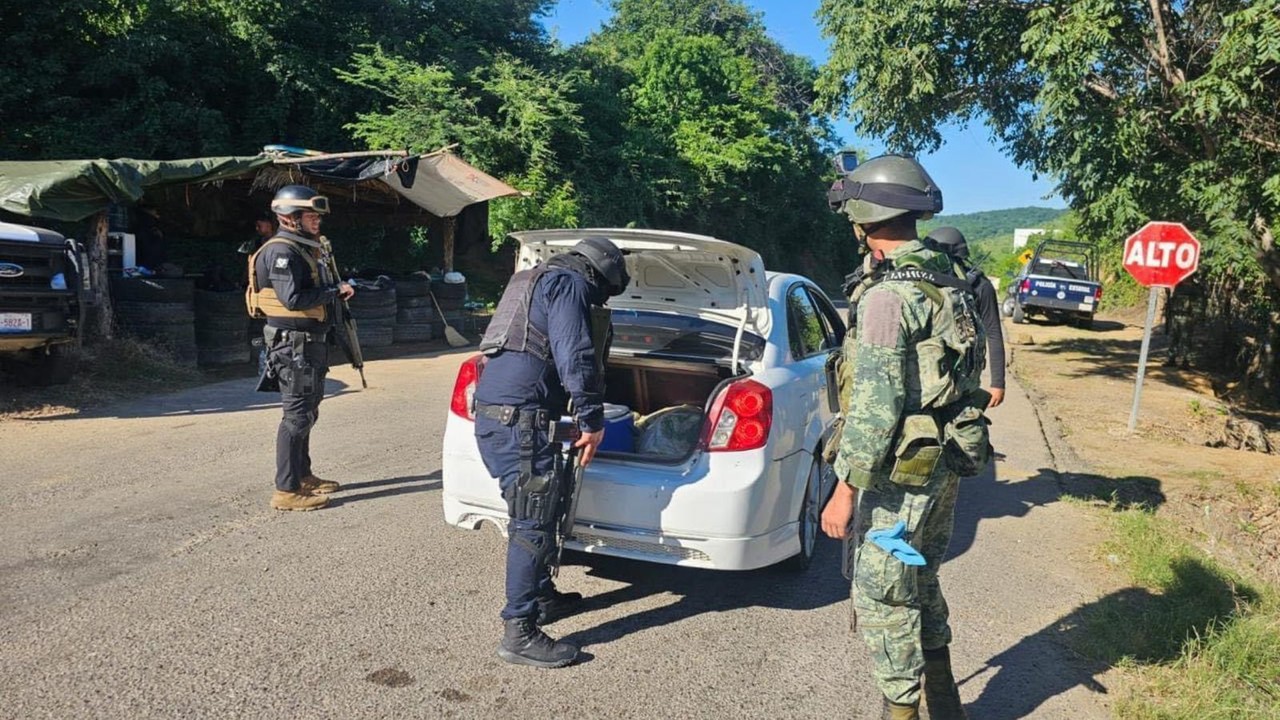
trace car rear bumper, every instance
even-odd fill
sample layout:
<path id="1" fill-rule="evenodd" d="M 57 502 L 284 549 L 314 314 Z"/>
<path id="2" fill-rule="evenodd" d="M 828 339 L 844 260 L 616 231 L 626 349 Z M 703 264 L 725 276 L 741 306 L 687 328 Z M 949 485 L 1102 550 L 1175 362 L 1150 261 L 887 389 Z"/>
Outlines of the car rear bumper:
<path id="1" fill-rule="evenodd" d="M 699 453 L 680 465 L 664 465 L 600 456 L 585 473 L 573 538 L 565 547 L 592 553 L 667 564 L 725 570 L 751 570 L 774 564 L 800 552 L 795 512 L 791 512 L 791 484 L 781 481 L 781 463 L 768 461 L 763 451 L 732 453 Z M 505 531 L 508 514 L 496 480 L 490 477 L 477 452 L 471 423 L 452 416 L 446 424 L 443 460 L 443 510 L 447 523 L 474 530 L 487 520 Z"/>
<path id="2" fill-rule="evenodd" d="M 1074 314 L 1093 314 L 1097 303 L 1068 298 L 1064 299 L 1026 294 L 1021 297 L 1019 301 L 1025 308 L 1037 309 Z"/>

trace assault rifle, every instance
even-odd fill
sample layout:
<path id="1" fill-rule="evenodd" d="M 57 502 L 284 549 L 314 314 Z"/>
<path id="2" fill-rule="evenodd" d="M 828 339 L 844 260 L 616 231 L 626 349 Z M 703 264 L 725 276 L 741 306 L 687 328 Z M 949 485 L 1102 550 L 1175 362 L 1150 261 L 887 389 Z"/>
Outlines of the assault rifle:
<path id="1" fill-rule="evenodd" d="M 347 301 L 336 294 L 332 303 L 331 311 L 337 325 L 336 337 L 340 346 L 351 365 L 360 375 L 362 388 L 367 389 L 367 384 L 363 371 L 364 363 L 358 337 L 356 323 L 352 315 Z M 323 260 L 331 281 L 337 283 L 341 282 L 341 275 L 336 263 L 330 243 L 326 237 L 320 236 L 319 241 L 321 245 Z"/>
<path id="2" fill-rule="evenodd" d="M 572 536 L 576 518 L 577 506 L 581 488 L 583 469 L 579 460 L 579 448 L 571 446 L 566 455 L 558 458 L 555 472 L 559 477 L 558 483 L 560 491 L 556 516 L 556 549 L 550 565 L 552 578 L 558 576 L 565 541 Z M 574 421 L 552 421 L 551 425 L 550 440 L 555 443 L 576 442 L 582 434 Z"/>

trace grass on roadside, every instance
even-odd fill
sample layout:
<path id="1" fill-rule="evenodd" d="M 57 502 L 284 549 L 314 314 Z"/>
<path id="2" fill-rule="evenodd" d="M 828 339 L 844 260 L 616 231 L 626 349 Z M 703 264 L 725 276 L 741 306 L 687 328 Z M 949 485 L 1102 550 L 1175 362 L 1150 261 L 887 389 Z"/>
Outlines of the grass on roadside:
<path id="1" fill-rule="evenodd" d="M 1091 605 L 1082 612 L 1087 631 L 1080 650 L 1102 661 L 1130 669 L 1135 679 L 1135 690 L 1116 704 L 1117 716 L 1142 720 L 1201 720 L 1235 718 L 1280 720 L 1280 591 L 1241 577 L 1183 540 L 1174 528 L 1147 509 L 1123 509 L 1112 514 L 1116 533 L 1103 550 L 1119 561 L 1137 587 L 1123 590 Z"/>

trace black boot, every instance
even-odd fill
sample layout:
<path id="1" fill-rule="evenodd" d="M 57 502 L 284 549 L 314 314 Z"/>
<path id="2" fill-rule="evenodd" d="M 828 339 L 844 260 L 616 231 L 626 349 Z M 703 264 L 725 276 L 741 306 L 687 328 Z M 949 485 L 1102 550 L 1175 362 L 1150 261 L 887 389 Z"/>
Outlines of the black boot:
<path id="1" fill-rule="evenodd" d="M 924 700 L 930 720 L 967 720 L 953 674 L 948 646 L 932 650 L 924 650 L 925 665 L 923 683 Z"/>
<path id="2" fill-rule="evenodd" d="M 570 664 L 577 658 L 578 648 L 572 644 L 554 641 L 539 629 L 532 617 L 510 619 L 505 621 L 504 636 L 498 650 L 499 657 L 510 663 L 527 665 L 544 668 L 559 668 Z"/>
<path id="3" fill-rule="evenodd" d="M 581 610 L 583 603 L 583 596 L 576 592 L 563 593 L 553 589 L 551 595 L 547 598 L 538 600 L 538 610 L 537 625 L 542 626 L 547 625 L 574 614 Z"/>

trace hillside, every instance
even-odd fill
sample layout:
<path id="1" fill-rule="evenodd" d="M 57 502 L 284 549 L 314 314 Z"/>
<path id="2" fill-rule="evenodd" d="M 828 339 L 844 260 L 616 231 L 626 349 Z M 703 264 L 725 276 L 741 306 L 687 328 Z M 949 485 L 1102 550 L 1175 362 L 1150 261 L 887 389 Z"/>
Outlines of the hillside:
<path id="1" fill-rule="evenodd" d="M 1068 210 L 1038 207 L 1023 207 L 973 213 L 948 215 L 940 215 L 929 221 L 921 224 L 922 234 L 942 226 L 951 226 L 959 229 L 970 243 L 1003 236 L 1011 236 L 1016 228 L 1033 228 L 1042 227 L 1065 214 Z"/>

